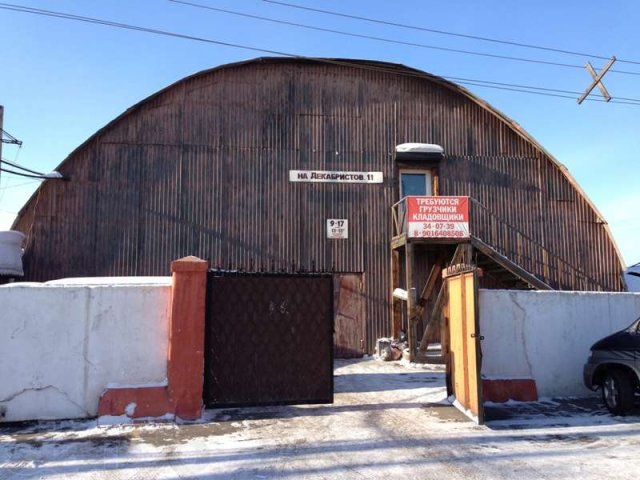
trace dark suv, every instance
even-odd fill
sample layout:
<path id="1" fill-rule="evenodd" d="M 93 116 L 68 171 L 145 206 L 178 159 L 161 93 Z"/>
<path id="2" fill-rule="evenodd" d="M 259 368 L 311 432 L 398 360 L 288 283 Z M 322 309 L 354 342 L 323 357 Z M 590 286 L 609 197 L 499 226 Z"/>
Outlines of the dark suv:
<path id="1" fill-rule="evenodd" d="M 601 387 L 603 400 L 607 408 L 611 413 L 620 415 L 626 413 L 633 408 L 636 393 L 640 393 L 640 317 L 629 327 L 600 340 L 591 347 L 591 354 L 584 368 L 584 383 L 590 390 L 596 390 Z"/>

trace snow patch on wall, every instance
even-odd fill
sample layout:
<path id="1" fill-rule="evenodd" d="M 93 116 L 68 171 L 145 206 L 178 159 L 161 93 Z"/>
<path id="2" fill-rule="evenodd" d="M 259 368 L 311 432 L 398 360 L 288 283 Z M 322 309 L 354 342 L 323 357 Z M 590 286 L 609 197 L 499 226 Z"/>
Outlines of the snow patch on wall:
<path id="1" fill-rule="evenodd" d="M 125 412 L 127 416 L 132 417 L 134 416 L 137 405 L 135 402 L 132 402 L 127 405 L 125 409 Z"/>
<path id="2" fill-rule="evenodd" d="M 106 387 L 108 389 L 120 389 L 143 388 L 149 388 L 168 387 L 168 379 L 166 378 L 157 382 L 135 383 L 128 384 L 116 383 L 108 383 Z"/>

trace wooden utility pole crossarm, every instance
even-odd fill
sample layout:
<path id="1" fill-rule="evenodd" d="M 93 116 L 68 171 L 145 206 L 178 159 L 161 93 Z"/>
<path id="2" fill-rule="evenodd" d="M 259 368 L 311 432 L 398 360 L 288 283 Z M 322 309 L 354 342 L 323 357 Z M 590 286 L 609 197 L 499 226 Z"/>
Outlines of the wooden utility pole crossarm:
<path id="1" fill-rule="evenodd" d="M 616 57 L 613 55 L 611 59 L 598 75 L 592 65 L 588 61 L 585 67 L 592 76 L 593 80 L 589 87 L 585 91 L 579 98 L 577 102 L 581 104 L 587 97 L 596 86 L 599 88 L 604 98 L 607 102 L 612 99 L 602 82 L 603 77 L 609 70 L 616 61 Z"/>

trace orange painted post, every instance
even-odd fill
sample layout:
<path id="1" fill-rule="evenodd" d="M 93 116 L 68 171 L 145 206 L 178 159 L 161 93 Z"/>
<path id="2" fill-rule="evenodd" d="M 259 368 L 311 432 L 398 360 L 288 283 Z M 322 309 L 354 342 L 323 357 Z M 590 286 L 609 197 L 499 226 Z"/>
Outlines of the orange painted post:
<path id="1" fill-rule="evenodd" d="M 189 421 L 201 417 L 203 403 L 204 357 L 205 307 L 208 262 L 193 256 L 189 256 L 172 262 L 172 291 L 171 314 L 169 329 L 169 347 L 167 368 L 169 396 L 175 407 L 176 416 Z"/>
<path id="2" fill-rule="evenodd" d="M 109 388 L 104 391 L 99 401 L 98 414 L 119 416 L 126 415 L 131 418 L 156 417 L 166 414 L 174 414 L 183 420 L 194 420 L 200 418 L 203 406 L 205 306 L 208 263 L 192 255 L 172 262 L 172 291 L 167 370 L 167 387 L 145 386 L 126 388 Z"/>

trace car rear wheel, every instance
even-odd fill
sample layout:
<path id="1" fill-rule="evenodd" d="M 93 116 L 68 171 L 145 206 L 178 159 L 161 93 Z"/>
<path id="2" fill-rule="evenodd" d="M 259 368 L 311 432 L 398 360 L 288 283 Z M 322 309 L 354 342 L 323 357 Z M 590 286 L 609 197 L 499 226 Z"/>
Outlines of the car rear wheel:
<path id="1" fill-rule="evenodd" d="M 633 407 L 634 397 L 633 385 L 628 375 L 620 370 L 611 370 L 606 373 L 602 385 L 602 398 L 607 409 L 613 414 L 618 415 L 622 415 L 629 411 Z"/>

